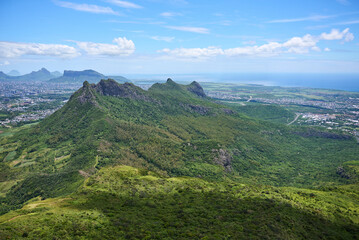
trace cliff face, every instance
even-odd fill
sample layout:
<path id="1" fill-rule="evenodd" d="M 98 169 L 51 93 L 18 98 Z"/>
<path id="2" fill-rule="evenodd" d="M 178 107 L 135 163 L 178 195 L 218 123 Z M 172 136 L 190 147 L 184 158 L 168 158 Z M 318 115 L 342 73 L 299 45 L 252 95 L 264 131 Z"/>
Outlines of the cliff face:
<path id="1" fill-rule="evenodd" d="M 202 97 L 206 97 L 206 94 L 205 94 L 203 89 L 198 82 L 194 81 L 187 87 L 187 90 L 197 95 L 198 96 Z"/>

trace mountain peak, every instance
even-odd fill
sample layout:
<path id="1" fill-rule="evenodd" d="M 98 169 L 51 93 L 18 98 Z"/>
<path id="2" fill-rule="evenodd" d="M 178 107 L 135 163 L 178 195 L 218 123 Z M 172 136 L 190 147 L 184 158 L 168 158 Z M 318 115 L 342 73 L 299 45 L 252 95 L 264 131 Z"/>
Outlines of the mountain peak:
<path id="1" fill-rule="evenodd" d="M 203 89 L 199 83 L 195 81 L 193 81 L 189 86 L 188 84 L 187 90 L 197 95 L 198 96 L 202 97 L 206 97 L 206 94 L 205 94 Z"/>
<path id="2" fill-rule="evenodd" d="M 166 82 L 168 84 L 177 84 L 170 78 L 168 78 Z"/>

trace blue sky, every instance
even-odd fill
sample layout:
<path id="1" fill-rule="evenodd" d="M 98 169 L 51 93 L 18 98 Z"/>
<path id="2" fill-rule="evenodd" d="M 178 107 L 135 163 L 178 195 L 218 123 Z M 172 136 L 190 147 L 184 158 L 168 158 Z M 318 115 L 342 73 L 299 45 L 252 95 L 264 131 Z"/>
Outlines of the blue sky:
<path id="1" fill-rule="evenodd" d="M 256 72 L 291 73 L 359 73 L 359 1 L 353 0 L 291 0 L 212 1 L 204 0 L 132 0 L 128 1 L 114 0 L 35 0 L 0 1 L 0 70 L 6 72 L 15 69 L 23 73 L 45 67 L 52 71 L 68 69 L 76 70 L 93 69 L 106 74 L 153 74 L 226 73 Z"/>

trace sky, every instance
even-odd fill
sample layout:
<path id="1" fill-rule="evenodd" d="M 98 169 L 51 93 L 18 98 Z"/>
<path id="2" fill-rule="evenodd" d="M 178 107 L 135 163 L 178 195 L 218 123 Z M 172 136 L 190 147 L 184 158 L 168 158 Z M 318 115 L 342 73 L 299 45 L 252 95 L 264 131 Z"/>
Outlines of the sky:
<path id="1" fill-rule="evenodd" d="M 223 0 L 219 1 L 199 0 L 63 0 L 0 0 L 0 71 L 8 72 L 14 69 L 23 74 L 44 67 L 52 71 L 93 69 L 107 75 L 148 74 L 237 73 L 359 73 L 359 0 Z"/>

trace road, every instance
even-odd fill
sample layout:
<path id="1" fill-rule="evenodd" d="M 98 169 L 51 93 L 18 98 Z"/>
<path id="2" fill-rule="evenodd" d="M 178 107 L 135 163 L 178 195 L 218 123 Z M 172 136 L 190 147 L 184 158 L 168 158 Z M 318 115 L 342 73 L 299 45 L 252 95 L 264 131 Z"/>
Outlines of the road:
<path id="1" fill-rule="evenodd" d="M 299 113 L 295 113 L 296 115 L 295 119 L 286 125 L 290 125 L 293 124 L 296 120 L 297 122 L 297 120 L 301 114 Z"/>

